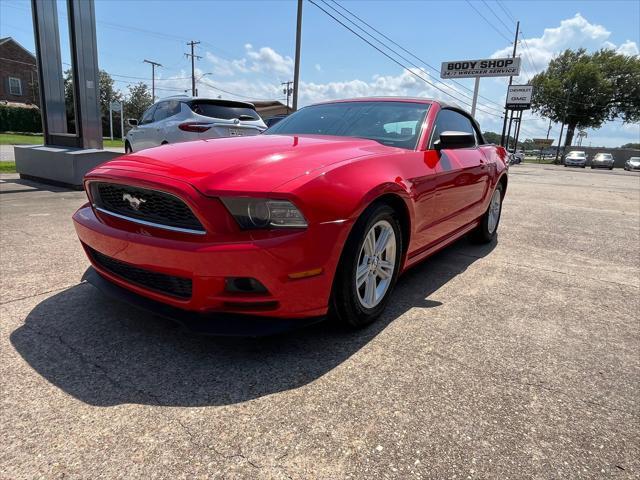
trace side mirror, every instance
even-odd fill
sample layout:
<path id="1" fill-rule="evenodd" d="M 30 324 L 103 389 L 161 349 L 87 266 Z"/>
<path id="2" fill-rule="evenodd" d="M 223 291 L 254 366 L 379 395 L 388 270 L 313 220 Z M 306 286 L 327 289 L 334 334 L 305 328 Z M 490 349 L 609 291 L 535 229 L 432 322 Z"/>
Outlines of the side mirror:
<path id="1" fill-rule="evenodd" d="M 455 131 L 446 131 L 441 133 L 439 139 L 434 142 L 434 146 L 435 150 L 450 149 L 471 148 L 476 146 L 475 136 L 471 133 Z"/>
<path id="2" fill-rule="evenodd" d="M 131 119 L 127 119 L 127 121 L 128 125 L 133 127 L 138 126 L 138 121 L 137 119 L 129 118 Z"/>

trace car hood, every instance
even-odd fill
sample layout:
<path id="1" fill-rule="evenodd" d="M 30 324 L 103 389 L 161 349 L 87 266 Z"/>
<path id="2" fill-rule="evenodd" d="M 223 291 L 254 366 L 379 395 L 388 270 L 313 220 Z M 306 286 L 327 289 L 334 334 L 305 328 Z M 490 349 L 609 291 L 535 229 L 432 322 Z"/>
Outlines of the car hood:
<path id="1" fill-rule="evenodd" d="M 102 164 L 99 168 L 119 169 L 154 174 L 188 182 L 206 195 L 216 195 L 222 192 L 268 192 L 302 175 L 307 175 L 334 163 L 387 152 L 396 148 L 383 146 L 375 141 L 355 138 L 307 135 L 302 136 L 276 135 L 259 135 L 250 137 L 203 140 L 162 146 L 123 156 Z"/>

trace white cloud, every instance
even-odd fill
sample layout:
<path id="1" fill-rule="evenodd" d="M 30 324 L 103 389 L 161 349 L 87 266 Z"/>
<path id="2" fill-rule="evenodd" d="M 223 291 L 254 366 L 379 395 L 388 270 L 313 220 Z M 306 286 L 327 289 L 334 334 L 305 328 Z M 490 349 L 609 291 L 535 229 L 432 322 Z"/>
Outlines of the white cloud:
<path id="1" fill-rule="evenodd" d="M 262 47 L 258 50 L 253 49 L 252 45 L 248 44 L 244 47 L 246 48 L 247 57 L 252 60 L 251 70 L 257 72 L 274 72 L 283 75 L 290 75 L 293 71 L 293 59 L 288 56 L 284 56 L 278 53 L 270 47 Z"/>
<path id="2" fill-rule="evenodd" d="M 314 67 L 316 71 L 321 72 L 324 70 L 322 68 L 321 65 L 316 63 Z"/>
<path id="3" fill-rule="evenodd" d="M 286 56 L 280 54 L 270 47 L 266 46 L 256 50 L 251 43 L 244 44 L 245 50 L 245 56 L 237 59 L 224 59 L 210 52 L 206 52 L 206 58 L 211 64 L 212 73 L 218 76 L 229 77 L 238 74 L 256 73 L 273 74 L 280 76 L 291 76 L 293 72 L 293 58 Z"/>
<path id="4" fill-rule="evenodd" d="M 636 56 L 640 54 L 640 51 L 637 44 L 631 40 L 627 40 L 627 41 L 621 44 L 616 50 L 618 53 L 630 56 Z"/>
<path id="5" fill-rule="evenodd" d="M 574 49 L 583 48 L 594 50 L 601 48 L 609 48 L 628 55 L 638 55 L 638 47 L 636 43 L 629 40 L 618 46 L 608 40 L 612 34 L 604 26 L 591 23 L 578 12 L 574 17 L 561 21 L 559 27 L 546 28 L 541 37 L 522 38 L 518 48 L 519 55 L 522 57 L 523 67 L 527 76 L 531 76 L 546 68 L 552 58 L 568 48 Z M 498 57 L 511 56 L 512 46 L 508 46 L 495 52 L 491 57 Z"/>

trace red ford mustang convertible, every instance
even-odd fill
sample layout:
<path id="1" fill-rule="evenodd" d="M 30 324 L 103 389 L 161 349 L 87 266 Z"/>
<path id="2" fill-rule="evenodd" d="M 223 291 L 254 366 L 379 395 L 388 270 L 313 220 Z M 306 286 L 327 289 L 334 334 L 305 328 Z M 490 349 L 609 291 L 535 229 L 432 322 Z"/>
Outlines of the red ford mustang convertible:
<path id="1" fill-rule="evenodd" d="M 89 201 L 73 217 L 77 233 L 95 270 L 108 284 L 174 311 L 205 313 L 230 312 L 298 320 L 331 314 L 344 323 L 358 328 L 375 320 L 385 308 L 399 274 L 468 232 L 480 241 L 490 242 L 496 234 L 507 183 L 506 150 L 485 143 L 476 122 L 463 110 L 435 101 L 412 98 L 367 98 L 318 104 L 303 108 L 258 136 L 197 141 L 159 147 L 117 158 L 94 169 L 84 179 Z"/>

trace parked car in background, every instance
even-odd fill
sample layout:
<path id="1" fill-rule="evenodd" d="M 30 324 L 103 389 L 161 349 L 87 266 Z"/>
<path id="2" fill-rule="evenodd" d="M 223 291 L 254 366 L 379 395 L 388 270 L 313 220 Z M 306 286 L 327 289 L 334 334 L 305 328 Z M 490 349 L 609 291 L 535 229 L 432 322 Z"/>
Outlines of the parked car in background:
<path id="1" fill-rule="evenodd" d="M 510 164 L 519 164 L 523 162 L 524 160 L 525 155 L 523 150 L 519 149 L 518 150 L 512 151 L 509 152 L 511 158 L 510 159 Z"/>
<path id="2" fill-rule="evenodd" d="M 570 151 L 564 158 L 563 162 L 565 167 L 570 166 L 575 166 L 585 168 L 587 163 L 587 154 L 583 151 Z"/>
<path id="3" fill-rule="evenodd" d="M 268 128 L 269 128 L 276 124 L 280 121 L 287 117 L 287 115 L 276 115 L 274 116 L 269 118 L 265 120 L 265 122 Z"/>
<path id="4" fill-rule="evenodd" d="M 630 171 L 636 170 L 640 170 L 640 157 L 630 157 L 625 163 L 624 169 Z"/>
<path id="5" fill-rule="evenodd" d="M 607 168 L 611 171 L 614 167 L 614 159 L 611 153 L 597 153 L 594 157 L 591 162 L 591 169 L 598 168 Z"/>
<path id="6" fill-rule="evenodd" d="M 125 138 L 125 152 L 130 153 L 165 144 L 169 144 L 201 139 L 250 136 L 259 134 L 267 128 L 265 124 L 251 103 L 217 99 L 186 97 L 170 97 L 157 102 L 146 111 L 140 120 L 128 119 L 129 124 L 134 127 L 127 134 Z"/>
<path id="7" fill-rule="evenodd" d="M 223 139 L 170 145 L 111 160 L 89 172 L 84 181 L 89 201 L 74 214 L 75 229 L 97 274 L 93 282 L 119 286 L 130 299 L 132 294 L 159 302 L 166 316 L 167 305 L 189 312 L 236 312 L 289 319 L 312 318 L 330 313 L 347 326 L 360 327 L 373 322 L 384 310 L 399 274 L 468 233 L 481 243 L 495 239 L 507 185 L 506 149 L 485 142 L 478 124 L 466 111 L 434 100 L 385 97 L 335 101 L 302 108 L 261 135 L 238 139 Z"/>

